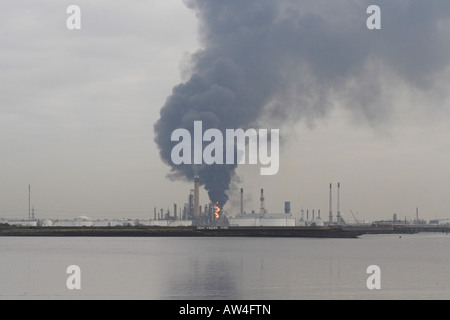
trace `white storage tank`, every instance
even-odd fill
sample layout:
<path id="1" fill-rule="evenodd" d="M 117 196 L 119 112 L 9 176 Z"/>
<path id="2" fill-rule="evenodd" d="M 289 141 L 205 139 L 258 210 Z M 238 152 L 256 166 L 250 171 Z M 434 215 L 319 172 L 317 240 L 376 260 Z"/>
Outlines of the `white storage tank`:
<path id="1" fill-rule="evenodd" d="M 93 226 L 93 222 L 92 218 L 91 218 L 84 216 L 80 216 L 74 220 L 74 226 L 81 227 L 79 226 L 84 226 L 89 227 Z"/>
<path id="2" fill-rule="evenodd" d="M 7 221 L 8 224 L 13 226 L 30 227 L 36 227 L 37 225 L 37 220 L 16 220 L 12 219 Z"/>
<path id="3" fill-rule="evenodd" d="M 40 226 L 45 227 L 51 227 L 53 226 L 53 222 L 52 221 L 48 219 L 43 219 L 45 220 L 40 220 Z"/>
<path id="4" fill-rule="evenodd" d="M 313 220 L 309 222 L 309 226 L 314 227 L 320 227 L 324 226 L 324 224 L 323 220 L 319 219 L 313 219 Z"/>

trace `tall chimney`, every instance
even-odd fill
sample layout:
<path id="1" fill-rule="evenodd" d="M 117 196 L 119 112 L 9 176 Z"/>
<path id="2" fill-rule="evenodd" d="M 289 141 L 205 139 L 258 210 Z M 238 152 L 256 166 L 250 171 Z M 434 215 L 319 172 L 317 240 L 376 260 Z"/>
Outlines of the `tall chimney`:
<path id="1" fill-rule="evenodd" d="M 340 206 L 340 183 L 338 183 L 337 196 L 337 219 L 339 225 L 341 223 Z"/>
<path id="2" fill-rule="evenodd" d="M 177 219 L 177 204 L 174 203 L 174 215 L 176 221 Z"/>
<path id="3" fill-rule="evenodd" d="M 332 206 L 332 185 L 330 182 L 330 186 L 329 203 L 329 222 L 331 225 L 333 221 Z"/>
<path id="4" fill-rule="evenodd" d="M 265 202 L 264 193 L 264 189 L 261 189 L 261 195 L 260 199 L 261 203 L 260 213 L 263 214 L 265 213 Z"/>
<path id="5" fill-rule="evenodd" d="M 195 218 L 199 218 L 199 193 L 200 179 L 198 175 L 197 174 L 194 178 L 194 216 Z"/>
<path id="6" fill-rule="evenodd" d="M 244 190 L 245 189 L 241 188 L 241 192 L 240 205 L 240 211 L 242 215 L 244 212 Z"/>

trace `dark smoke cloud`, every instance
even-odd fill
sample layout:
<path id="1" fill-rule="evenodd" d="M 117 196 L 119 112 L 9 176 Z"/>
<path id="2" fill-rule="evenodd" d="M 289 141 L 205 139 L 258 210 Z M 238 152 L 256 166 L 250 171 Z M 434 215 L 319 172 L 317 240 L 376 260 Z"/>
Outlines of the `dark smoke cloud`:
<path id="1" fill-rule="evenodd" d="M 161 119 L 155 124 L 156 139 L 162 159 L 171 167 L 171 178 L 192 180 L 196 173 L 200 174 L 201 182 L 209 192 L 210 199 L 223 205 L 228 199 L 226 193 L 237 166 L 173 166 L 170 157 L 174 144 L 169 140 L 174 129 L 183 128 L 193 131 L 193 121 L 202 120 L 204 128 L 233 129 L 254 127 L 263 122 L 269 125 L 280 125 L 284 122 L 296 123 L 301 119 L 312 120 L 325 116 L 334 107 L 336 98 L 357 114 L 362 114 L 371 124 L 386 119 L 393 107 L 383 84 L 388 74 L 395 76 L 414 90 L 429 91 L 438 79 L 434 76 L 449 65 L 449 30 L 450 4 L 449 0 L 357 1 L 311 0 L 307 1 L 239 0 L 190 0 L 185 3 L 195 12 L 199 20 L 202 49 L 191 57 L 192 74 L 188 81 L 175 87 L 161 111 Z M 373 4 L 380 5 L 382 12 L 382 30 L 370 31 L 366 28 L 366 8 Z M 389 70 L 385 75 L 382 70 Z"/>

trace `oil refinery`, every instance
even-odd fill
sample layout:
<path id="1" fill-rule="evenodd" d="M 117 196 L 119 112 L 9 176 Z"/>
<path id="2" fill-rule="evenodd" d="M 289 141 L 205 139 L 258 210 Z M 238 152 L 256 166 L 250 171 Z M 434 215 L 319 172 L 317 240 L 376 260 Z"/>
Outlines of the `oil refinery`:
<path id="1" fill-rule="evenodd" d="M 337 182 L 336 215 L 333 210 L 333 184 L 329 184 L 329 205 L 328 220 L 323 220 L 320 209 L 299 208 L 293 213 L 290 201 L 284 201 L 284 209 L 279 212 L 269 212 L 266 206 L 266 197 L 264 193 L 264 189 L 260 189 L 260 208 L 246 213 L 244 197 L 244 188 L 240 188 L 240 199 L 239 212 L 227 212 L 216 203 L 208 203 L 201 206 L 200 191 L 200 177 L 195 175 L 193 188 L 190 192 L 184 205 L 180 206 L 174 203 L 172 209 L 158 209 L 154 207 L 153 211 L 147 218 L 139 219 L 124 218 L 120 219 L 95 219 L 84 215 L 71 219 L 36 219 L 34 209 L 31 205 L 31 188 L 29 187 L 28 205 L 29 205 L 28 219 L 0 219 L 0 225 L 7 225 L 21 227 L 65 228 L 84 227 L 100 228 L 111 227 L 149 227 L 172 228 L 176 227 L 193 228 L 316 228 L 351 228 L 360 230 L 364 227 L 366 231 L 382 230 L 389 231 L 402 229 L 413 230 L 423 230 L 427 231 L 444 227 L 448 230 L 450 223 L 450 219 L 435 219 L 428 223 L 424 220 L 420 220 L 418 208 L 416 210 L 416 218 L 412 221 L 400 220 L 395 213 L 392 220 L 385 220 L 370 222 L 358 220 L 350 208 L 349 212 L 355 221 L 347 222 L 343 217 L 340 206 L 340 194 L 341 184 Z"/>

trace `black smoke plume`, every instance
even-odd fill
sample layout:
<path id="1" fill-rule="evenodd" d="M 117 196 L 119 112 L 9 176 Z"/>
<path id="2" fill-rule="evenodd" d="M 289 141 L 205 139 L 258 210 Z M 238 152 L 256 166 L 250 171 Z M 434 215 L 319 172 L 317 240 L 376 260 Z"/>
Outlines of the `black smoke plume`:
<path id="1" fill-rule="evenodd" d="M 437 74 L 449 65 L 449 32 L 450 2 L 446 0 L 367 1 L 289 0 L 189 0 L 184 3 L 195 12 L 200 23 L 199 31 L 202 49 L 191 56 L 191 75 L 189 80 L 176 86 L 161 110 L 161 117 L 154 127 L 162 160 L 171 167 L 170 178 L 192 180 L 197 172 L 212 201 L 224 205 L 228 199 L 226 194 L 237 166 L 223 165 L 206 166 L 174 165 L 171 161 L 171 150 L 175 144 L 169 140 L 174 129 L 185 128 L 193 132 L 193 121 L 203 120 L 204 131 L 209 128 L 225 129 L 252 128 L 264 122 L 266 130 L 285 123 L 299 123 L 300 118 L 309 121 L 326 115 L 338 102 L 372 124 L 387 119 L 393 107 L 389 100 L 392 88 L 386 88 L 385 83 L 395 78 L 413 90 L 429 92 L 438 80 Z M 382 30 L 371 30 L 366 27 L 368 6 L 376 4 L 382 8 Z"/>

